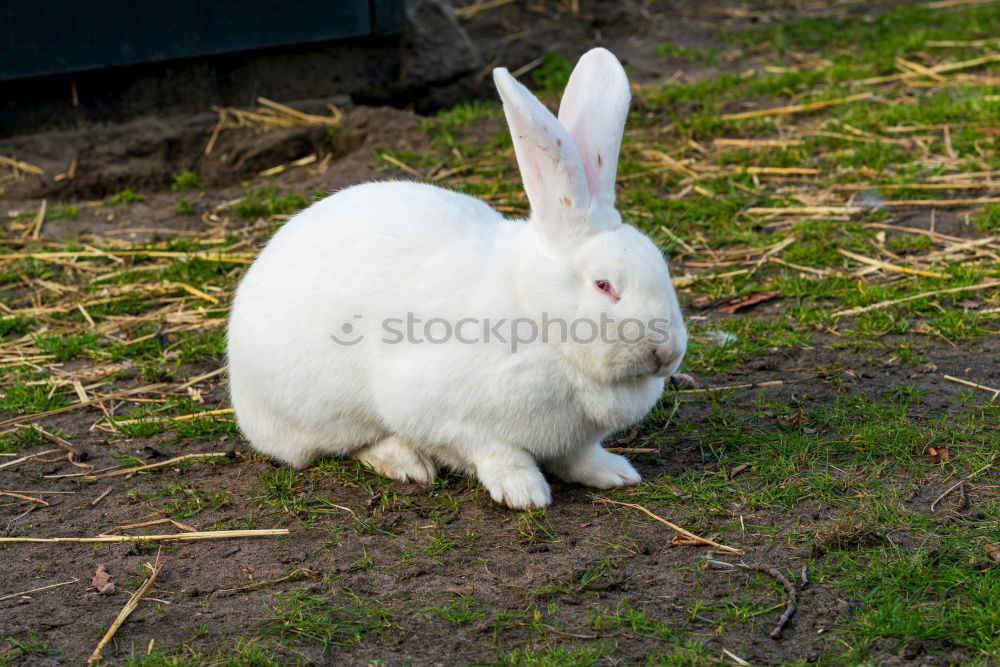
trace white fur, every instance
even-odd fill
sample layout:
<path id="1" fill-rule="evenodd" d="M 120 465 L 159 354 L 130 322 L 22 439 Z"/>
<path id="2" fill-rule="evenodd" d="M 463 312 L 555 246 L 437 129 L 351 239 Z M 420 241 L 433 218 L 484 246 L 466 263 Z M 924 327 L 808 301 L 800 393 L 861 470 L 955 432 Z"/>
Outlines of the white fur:
<path id="1" fill-rule="evenodd" d="M 601 488 L 637 484 L 641 478 L 628 461 L 601 448 L 604 436 L 642 419 L 663 392 L 664 379 L 681 364 L 687 336 L 665 262 L 659 250 L 614 211 L 614 175 L 629 97 L 627 81 L 618 61 L 607 50 L 595 49 L 582 58 L 571 79 L 560 112 L 566 127 L 503 69 L 494 70 L 532 212 L 528 221 L 508 220 L 477 199 L 429 185 L 401 182 L 364 184 L 344 190 L 309 207 L 282 227 L 250 268 L 236 292 L 227 336 L 232 399 L 239 425 L 256 449 L 301 469 L 321 453 L 355 457 L 383 474 L 397 479 L 430 483 L 437 463 L 477 477 L 496 501 L 516 508 L 548 505 L 552 495 L 538 465 L 563 479 Z M 509 342 L 482 342 L 482 326 L 463 329 L 463 338 L 479 337 L 480 343 L 387 343 L 383 322 L 410 312 L 419 318 L 532 320 L 612 317 L 669 320 L 671 339 L 668 343 L 574 342 L 559 340 L 559 325 L 551 324 L 549 342 L 536 341 L 512 351 Z M 622 298 L 617 303 L 593 286 L 596 279 L 610 280 Z M 354 345 L 337 344 L 332 337 L 364 336 Z"/>

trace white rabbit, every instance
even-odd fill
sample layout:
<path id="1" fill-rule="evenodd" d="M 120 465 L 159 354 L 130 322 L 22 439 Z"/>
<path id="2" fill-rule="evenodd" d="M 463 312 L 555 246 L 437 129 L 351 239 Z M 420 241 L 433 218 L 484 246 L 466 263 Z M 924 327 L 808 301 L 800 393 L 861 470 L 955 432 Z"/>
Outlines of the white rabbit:
<path id="1" fill-rule="evenodd" d="M 495 501 L 517 508 L 546 506 L 552 494 L 539 466 L 559 478 L 602 489 L 637 484 L 641 477 L 627 460 L 602 448 L 602 438 L 643 418 L 662 394 L 665 378 L 678 369 L 688 338 L 663 255 L 647 237 L 623 221 L 614 207 L 617 162 L 630 96 L 626 74 L 613 54 L 598 47 L 584 55 L 571 75 L 557 119 L 502 67 L 494 71 L 531 210 L 529 220 L 509 220 L 476 198 L 429 185 L 405 182 L 369 183 L 348 188 L 310 206 L 283 225 L 247 272 L 234 298 L 228 333 L 228 353 L 232 400 L 239 425 L 255 449 L 300 469 L 321 453 L 356 458 L 387 477 L 431 484 L 439 464 L 477 477 Z"/>

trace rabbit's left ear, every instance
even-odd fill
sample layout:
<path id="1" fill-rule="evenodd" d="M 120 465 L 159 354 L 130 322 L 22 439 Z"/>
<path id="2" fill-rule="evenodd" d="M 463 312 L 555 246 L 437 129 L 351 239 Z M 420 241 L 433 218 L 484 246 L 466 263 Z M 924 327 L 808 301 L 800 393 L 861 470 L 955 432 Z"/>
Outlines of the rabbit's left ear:
<path id="1" fill-rule="evenodd" d="M 580 154 L 592 199 L 603 207 L 613 208 L 615 200 L 615 183 L 620 146 L 631 97 L 627 76 L 617 58 L 605 48 L 595 48 L 583 55 L 571 75 L 559 107 L 558 119 L 570 135 Z"/>

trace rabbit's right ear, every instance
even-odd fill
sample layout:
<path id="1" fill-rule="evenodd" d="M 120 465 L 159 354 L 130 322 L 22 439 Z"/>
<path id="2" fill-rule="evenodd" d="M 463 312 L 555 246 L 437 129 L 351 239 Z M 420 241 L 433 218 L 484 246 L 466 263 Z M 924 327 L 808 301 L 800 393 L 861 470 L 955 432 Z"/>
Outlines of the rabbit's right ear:
<path id="1" fill-rule="evenodd" d="M 526 88 L 512 77 L 506 68 L 496 68 L 493 72 L 495 84 L 502 100 L 524 186 L 532 212 L 532 221 L 545 244 L 551 247 L 564 246 L 594 231 L 588 224 L 587 215 L 590 205 L 590 192 L 577 147 L 564 128 L 550 111 Z"/>
<path id="2" fill-rule="evenodd" d="M 620 147 L 631 96 L 627 76 L 617 58 L 605 48 L 594 48 L 580 58 L 570 77 L 560 105 L 558 119 L 567 130 L 578 149 L 594 203 L 613 210 L 615 202 L 615 183 Z"/>

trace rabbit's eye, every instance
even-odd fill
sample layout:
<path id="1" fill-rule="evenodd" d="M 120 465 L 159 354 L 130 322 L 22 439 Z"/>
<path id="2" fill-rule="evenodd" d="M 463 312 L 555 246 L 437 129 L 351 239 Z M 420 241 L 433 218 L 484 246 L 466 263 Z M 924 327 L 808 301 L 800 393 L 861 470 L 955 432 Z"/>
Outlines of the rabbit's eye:
<path id="1" fill-rule="evenodd" d="M 613 301 L 618 302 L 621 298 L 608 280 L 602 279 L 594 280 L 595 287 L 600 291 L 608 295 Z"/>

